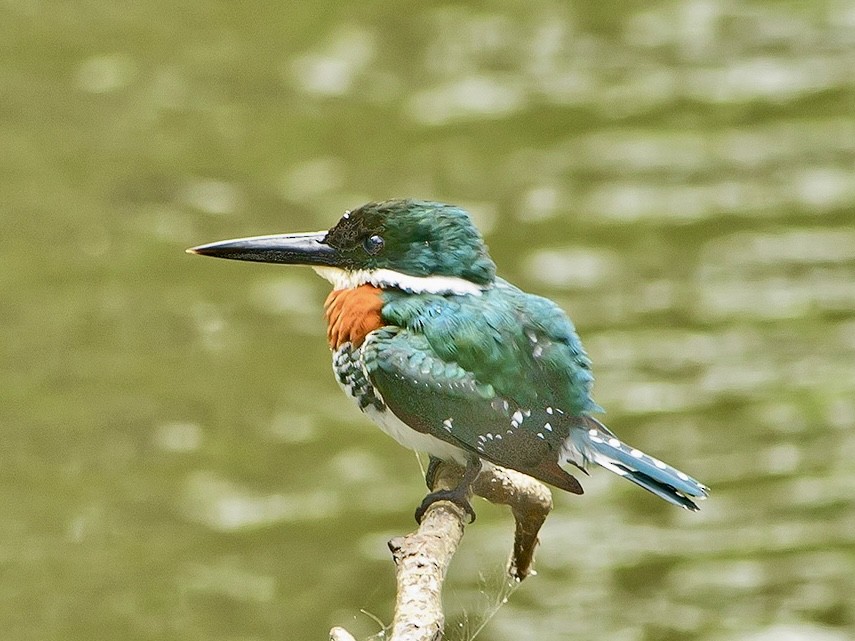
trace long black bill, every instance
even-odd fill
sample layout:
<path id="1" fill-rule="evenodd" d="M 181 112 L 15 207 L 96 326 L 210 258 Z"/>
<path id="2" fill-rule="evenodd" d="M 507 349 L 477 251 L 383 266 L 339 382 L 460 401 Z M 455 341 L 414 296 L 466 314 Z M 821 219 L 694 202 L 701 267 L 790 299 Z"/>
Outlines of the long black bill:
<path id="1" fill-rule="evenodd" d="M 337 250 L 323 242 L 327 232 L 317 232 L 250 237 L 216 242 L 191 248 L 185 251 L 189 253 L 226 259 L 260 262 L 307 265 L 336 266 Z"/>

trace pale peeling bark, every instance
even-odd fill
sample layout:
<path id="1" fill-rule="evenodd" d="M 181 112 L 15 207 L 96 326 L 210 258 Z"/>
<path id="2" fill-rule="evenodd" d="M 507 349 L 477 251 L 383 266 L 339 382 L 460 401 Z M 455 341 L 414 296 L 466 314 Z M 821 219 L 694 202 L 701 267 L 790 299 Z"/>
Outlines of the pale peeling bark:
<path id="1" fill-rule="evenodd" d="M 462 509 L 448 501 L 438 501 L 427 510 L 417 531 L 389 542 L 389 546 L 396 565 L 397 593 L 395 612 L 390 641 L 433 641 L 441 639 L 444 623 L 441 595 L 443 583 L 452 558 L 462 538 L 468 517 Z M 453 489 L 459 480 L 461 469 L 456 466 L 442 465 L 436 475 L 433 489 Z"/>
<path id="2" fill-rule="evenodd" d="M 515 520 L 515 534 L 514 545 L 507 569 L 509 576 L 521 581 L 533 573 L 534 552 L 539 541 L 538 536 L 539 531 L 553 507 L 552 495 L 548 487 L 536 479 L 510 469 L 496 467 L 481 473 L 473 485 L 473 492 L 493 503 L 509 505 Z"/>
<path id="3" fill-rule="evenodd" d="M 343 628 L 339 627 L 335 627 L 330 630 L 330 641 L 355 641 L 354 637 L 348 632 Z"/>
<path id="4" fill-rule="evenodd" d="M 442 637 L 444 622 L 441 593 L 447 570 L 461 540 L 468 517 L 461 508 L 447 501 L 440 501 L 430 506 L 416 532 L 390 540 L 389 545 L 396 566 L 397 594 L 390 641 L 439 641 Z M 532 567 L 539 530 L 552 508 L 552 494 L 544 484 L 523 474 L 500 467 L 493 467 L 482 471 L 472 487 L 474 493 L 494 503 L 510 505 L 516 524 L 514 545 L 507 569 L 509 576 L 520 581 L 534 572 Z M 438 470 L 432 490 L 455 488 L 463 469 L 452 464 L 443 463 Z M 330 634 L 331 641 L 350 641 L 354 638 L 342 628 L 333 628 Z"/>

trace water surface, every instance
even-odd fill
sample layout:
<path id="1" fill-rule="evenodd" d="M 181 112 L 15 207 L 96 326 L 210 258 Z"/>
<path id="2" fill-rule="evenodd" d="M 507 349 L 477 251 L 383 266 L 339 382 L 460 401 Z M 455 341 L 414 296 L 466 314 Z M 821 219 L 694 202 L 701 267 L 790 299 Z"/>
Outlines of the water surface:
<path id="1" fill-rule="evenodd" d="M 700 514 L 678 511 L 600 469 L 584 480 L 585 496 L 561 495 L 543 533 L 536 576 L 521 585 L 480 634 L 485 641 L 540 639 L 838 641 L 855 637 L 855 217 L 855 5 L 851 1 L 781 2 L 422 3 L 406 10 L 394 3 L 44 3 L 12 0 L 0 6 L 0 178 L 3 184 L 0 373 L 0 502 L 0 624 L 7 639 L 322 640 L 334 624 L 366 637 L 379 629 L 367 612 L 390 622 L 393 578 L 384 541 L 412 529 L 412 510 L 424 494 L 417 461 L 359 415 L 333 381 L 320 318 L 327 286 L 307 270 L 203 260 L 182 253 L 189 245 L 241 235 L 327 228 L 346 209 L 372 199 L 411 195 L 455 202 L 472 210 L 506 279 L 555 299 L 571 313 L 595 362 L 596 392 L 610 426 L 628 441 L 690 472 L 714 489 Z M 498 579 L 511 544 L 512 522 L 506 511 L 482 503 L 452 569 L 445 597 L 452 631 L 463 639 L 502 596 Z"/>

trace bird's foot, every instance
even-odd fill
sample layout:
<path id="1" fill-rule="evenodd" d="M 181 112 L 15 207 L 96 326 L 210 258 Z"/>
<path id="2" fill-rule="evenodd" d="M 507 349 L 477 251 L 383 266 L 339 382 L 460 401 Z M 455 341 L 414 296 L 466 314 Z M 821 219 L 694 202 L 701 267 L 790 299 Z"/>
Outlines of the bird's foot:
<path id="1" fill-rule="evenodd" d="M 426 511 L 435 502 L 445 500 L 453 503 L 462 509 L 470 518 L 470 523 L 474 522 L 476 516 L 469 499 L 471 485 L 479 475 L 482 466 L 481 461 L 478 457 L 472 456 L 467 461 L 462 478 L 455 488 L 438 490 L 433 491 L 426 496 L 415 512 L 416 521 L 420 524 Z M 431 455 L 429 465 L 426 475 L 426 481 L 428 488 L 432 489 L 437 475 L 441 460 Z"/>
<path id="2" fill-rule="evenodd" d="M 462 509 L 470 518 L 470 523 L 474 522 L 476 518 L 475 512 L 469 500 L 469 485 L 463 487 L 459 486 L 450 490 L 438 490 L 430 493 L 425 497 L 420 505 L 415 512 L 415 520 L 420 524 L 428 508 L 434 503 L 440 501 L 448 501 L 453 503 Z"/>

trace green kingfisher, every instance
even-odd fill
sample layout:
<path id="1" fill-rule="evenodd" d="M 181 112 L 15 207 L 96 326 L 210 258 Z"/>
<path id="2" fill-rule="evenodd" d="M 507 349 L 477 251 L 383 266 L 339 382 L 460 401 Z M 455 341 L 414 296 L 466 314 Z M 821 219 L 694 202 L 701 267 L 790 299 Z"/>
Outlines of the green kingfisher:
<path id="1" fill-rule="evenodd" d="M 466 468 L 457 488 L 429 493 L 415 513 L 419 522 L 428 506 L 438 500 L 451 500 L 475 516 L 468 499 L 470 485 L 485 464 L 511 468 L 569 492 L 582 494 L 580 482 L 566 470 L 571 465 L 584 471 L 591 462 L 629 480 L 674 505 L 697 511 L 695 500 L 707 497 L 709 489 L 683 472 L 621 441 L 592 414 L 604 411 L 593 401 L 591 363 L 568 316 L 551 300 L 524 292 L 496 275 L 496 267 L 479 232 L 465 210 L 443 203 L 407 199 L 372 202 L 348 212 L 328 231 L 250 237 L 211 243 L 187 250 L 191 253 L 235 260 L 308 265 L 334 286 L 323 307 L 334 372 L 343 390 L 381 429 L 407 448 L 429 453 L 428 484 L 440 461 L 451 461 Z"/>

